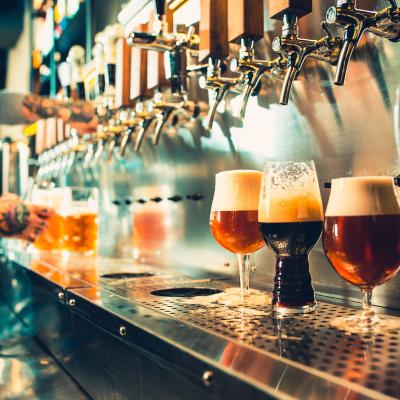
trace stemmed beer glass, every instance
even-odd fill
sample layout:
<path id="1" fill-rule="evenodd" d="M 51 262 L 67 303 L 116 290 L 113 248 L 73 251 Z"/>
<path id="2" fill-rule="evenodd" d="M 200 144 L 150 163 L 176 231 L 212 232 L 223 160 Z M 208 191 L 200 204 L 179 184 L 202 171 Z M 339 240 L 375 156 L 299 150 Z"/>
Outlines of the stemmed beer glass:
<path id="1" fill-rule="evenodd" d="M 262 177 L 262 171 L 246 170 L 234 170 L 230 171 L 224 171 L 216 174 L 216 183 L 210 218 L 210 225 L 211 231 L 215 239 L 221 246 L 230 251 L 237 254 L 239 263 L 240 283 L 240 288 L 242 296 L 247 296 L 249 292 L 250 258 L 252 253 L 264 246 L 264 242 L 258 228 L 258 201 Z"/>
<path id="2" fill-rule="evenodd" d="M 362 312 L 350 317 L 339 317 L 330 322 L 332 326 L 352 333 L 377 333 L 400 328 L 400 318 L 378 317 L 371 308 L 371 297 L 373 289 L 395 276 L 400 267 L 400 205 L 396 196 L 393 177 L 357 177 L 333 179 L 325 218 L 323 244 L 326 255 L 332 266 L 343 279 L 360 288 L 362 295 Z"/>
<path id="3" fill-rule="evenodd" d="M 323 226 L 323 207 L 315 167 L 313 161 L 298 162 L 284 161 L 266 163 L 263 178 L 258 211 L 260 229 L 267 244 L 276 255 L 276 270 L 272 303 L 274 312 L 278 314 L 291 314 L 312 312 L 316 306 L 314 291 L 309 270 L 308 254 L 318 241 L 321 235 Z"/>

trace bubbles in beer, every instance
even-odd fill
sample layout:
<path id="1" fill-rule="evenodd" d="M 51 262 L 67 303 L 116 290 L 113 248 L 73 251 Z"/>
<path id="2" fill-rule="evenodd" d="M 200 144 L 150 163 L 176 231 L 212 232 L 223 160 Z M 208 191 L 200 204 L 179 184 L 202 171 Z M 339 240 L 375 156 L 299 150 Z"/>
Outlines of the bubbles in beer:
<path id="1" fill-rule="evenodd" d="M 261 190 L 259 217 L 259 222 L 294 222 L 321 221 L 323 218 L 322 202 L 319 190 L 318 180 L 313 167 L 308 162 L 273 162 L 269 164 L 269 170 Z M 268 195 L 268 201 L 265 200 Z"/>

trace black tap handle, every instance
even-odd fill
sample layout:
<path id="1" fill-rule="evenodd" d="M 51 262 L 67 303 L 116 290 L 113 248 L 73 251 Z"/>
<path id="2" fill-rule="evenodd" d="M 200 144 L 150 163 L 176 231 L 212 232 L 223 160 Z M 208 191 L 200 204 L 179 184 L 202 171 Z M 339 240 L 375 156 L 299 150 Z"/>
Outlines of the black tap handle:
<path id="1" fill-rule="evenodd" d="M 325 182 L 323 186 L 325 189 L 331 189 L 331 182 Z"/>
<path id="2" fill-rule="evenodd" d="M 154 1 L 154 5 L 155 9 L 157 15 L 162 16 L 166 15 L 165 14 L 166 4 L 166 0 L 152 0 Z"/>
<path id="3" fill-rule="evenodd" d="M 130 33 L 127 39 L 129 45 L 138 44 L 150 44 L 154 42 L 157 38 L 156 36 L 150 33 L 144 32 L 135 32 L 137 31 Z"/>

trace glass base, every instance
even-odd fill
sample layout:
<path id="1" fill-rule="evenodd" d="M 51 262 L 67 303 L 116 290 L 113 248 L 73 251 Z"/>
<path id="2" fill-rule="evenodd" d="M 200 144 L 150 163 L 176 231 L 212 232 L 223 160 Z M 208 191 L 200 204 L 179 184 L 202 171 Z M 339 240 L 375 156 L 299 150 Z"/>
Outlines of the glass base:
<path id="1" fill-rule="evenodd" d="M 315 301 L 314 303 L 298 307 L 285 307 L 277 305 L 274 305 L 273 308 L 274 313 L 275 313 L 282 316 L 287 315 L 303 314 L 308 313 L 314 312 L 316 310 L 317 304 Z"/>
<path id="2" fill-rule="evenodd" d="M 348 317 L 338 317 L 334 319 L 330 322 L 330 326 L 339 330 L 342 330 L 349 333 L 362 334 L 377 334 L 386 332 L 393 331 L 397 333 L 400 329 L 400 318 L 393 317 L 387 316 L 380 316 L 374 315 L 369 318 L 365 318 L 365 316 L 361 313 Z"/>

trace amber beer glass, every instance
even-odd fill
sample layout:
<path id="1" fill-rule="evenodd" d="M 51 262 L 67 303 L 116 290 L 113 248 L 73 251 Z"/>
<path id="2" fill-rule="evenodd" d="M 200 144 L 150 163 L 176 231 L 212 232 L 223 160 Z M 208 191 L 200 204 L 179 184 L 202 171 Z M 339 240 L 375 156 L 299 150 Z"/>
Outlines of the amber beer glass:
<path id="1" fill-rule="evenodd" d="M 49 219 L 47 228 L 38 236 L 33 244 L 36 249 L 48 251 L 58 251 L 63 249 L 64 225 L 64 220 L 60 213 L 60 209 L 64 195 L 63 188 L 54 188 L 42 189 L 34 187 L 30 195 L 32 204 L 38 205 L 51 208 L 55 210 L 55 214 Z"/>
<path id="2" fill-rule="evenodd" d="M 258 199 L 260 190 L 262 175 L 262 171 L 244 170 L 233 170 L 231 171 L 224 171 L 216 174 L 216 182 L 214 196 L 211 209 L 210 222 L 211 231 L 215 239 L 220 245 L 238 256 L 240 279 L 240 289 L 242 295 L 248 295 L 249 291 L 250 258 L 252 253 L 261 248 L 264 244 L 263 240 L 258 229 Z"/>
<path id="3" fill-rule="evenodd" d="M 64 219 L 64 249 L 71 252 L 79 252 L 89 254 L 95 254 L 97 249 L 98 233 L 98 190 L 94 188 L 76 187 L 68 187 L 62 207 L 62 212 Z"/>
<path id="4" fill-rule="evenodd" d="M 266 164 L 260 196 L 259 209 L 259 227 L 266 242 L 276 255 L 276 269 L 272 302 L 274 312 L 281 314 L 291 314 L 312 312 L 315 308 L 316 304 L 309 268 L 308 257 L 310 251 L 316 244 L 321 236 L 323 225 L 323 207 L 316 173 L 313 161 L 303 162 L 270 162 Z"/>
<path id="5" fill-rule="evenodd" d="M 340 276 L 350 283 L 360 288 L 363 302 L 362 312 L 354 316 L 337 318 L 331 322 L 332 326 L 353 333 L 361 333 L 367 331 L 378 332 L 400 328 L 400 318 L 377 317 L 371 307 L 371 297 L 373 288 L 385 282 L 395 276 L 400 267 L 400 210 L 399 201 L 396 195 L 393 177 L 357 177 L 333 179 L 325 219 L 323 241 L 324 250 L 331 265 Z"/>

